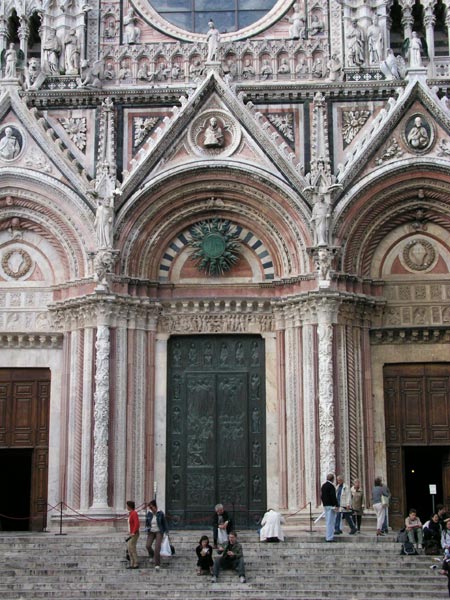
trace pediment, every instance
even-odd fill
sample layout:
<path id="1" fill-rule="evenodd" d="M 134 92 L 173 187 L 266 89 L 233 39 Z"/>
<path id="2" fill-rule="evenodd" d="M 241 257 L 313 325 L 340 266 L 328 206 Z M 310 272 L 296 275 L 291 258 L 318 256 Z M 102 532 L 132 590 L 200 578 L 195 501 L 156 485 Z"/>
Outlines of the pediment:
<path id="1" fill-rule="evenodd" d="M 346 188 L 369 172 L 391 165 L 396 161 L 426 157 L 439 157 L 445 160 L 450 159 L 450 111 L 434 92 L 419 81 L 414 81 L 401 91 L 396 99 L 390 97 L 383 107 L 375 103 L 373 110 L 348 147 L 344 161 L 337 168 L 338 182 Z"/>
<path id="2" fill-rule="evenodd" d="M 0 165 L 18 169 L 22 168 L 51 176 L 65 183 L 77 191 L 88 187 L 90 183 L 89 176 L 45 118 L 34 109 L 30 109 L 20 100 L 14 88 L 5 92 L 0 101 Z"/>
<path id="3" fill-rule="evenodd" d="M 245 163 L 251 168 L 260 168 L 283 180 L 284 184 L 294 187 L 298 192 L 306 186 L 302 173 L 302 167 L 292 149 L 265 116 L 250 103 L 246 103 L 243 95 L 236 96 L 225 81 L 214 72 L 210 72 L 207 78 L 196 91 L 187 98 L 181 98 L 181 107 L 174 107 L 171 116 L 160 115 L 161 119 L 160 123 L 149 135 L 138 152 L 128 163 L 128 170 L 124 172 L 123 197 L 130 195 L 138 187 L 147 181 L 180 166 L 201 162 L 213 166 L 223 161 Z"/>

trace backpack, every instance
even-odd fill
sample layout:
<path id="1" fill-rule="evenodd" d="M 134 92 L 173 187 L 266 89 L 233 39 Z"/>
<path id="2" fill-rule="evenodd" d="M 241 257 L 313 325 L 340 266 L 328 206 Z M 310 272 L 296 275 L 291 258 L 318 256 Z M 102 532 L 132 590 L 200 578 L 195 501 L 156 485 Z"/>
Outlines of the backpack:
<path id="1" fill-rule="evenodd" d="M 408 537 L 407 535 L 406 528 L 402 528 L 404 529 L 401 529 L 397 537 L 397 542 L 403 544 L 408 541 Z"/>
<path id="2" fill-rule="evenodd" d="M 424 554 L 427 555 L 440 555 L 442 554 L 442 550 L 440 546 L 437 541 L 433 540 L 429 540 L 425 542 L 424 547 Z"/>
<path id="3" fill-rule="evenodd" d="M 418 553 L 412 542 L 407 541 L 402 544 L 402 548 L 400 553 L 403 555 L 417 555 Z"/>

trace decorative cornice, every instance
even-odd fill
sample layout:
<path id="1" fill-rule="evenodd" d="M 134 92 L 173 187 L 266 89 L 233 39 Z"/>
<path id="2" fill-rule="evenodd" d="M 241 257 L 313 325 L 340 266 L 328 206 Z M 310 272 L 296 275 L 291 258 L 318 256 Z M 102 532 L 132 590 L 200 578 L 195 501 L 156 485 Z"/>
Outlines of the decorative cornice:
<path id="1" fill-rule="evenodd" d="M 63 333 L 54 333 L 50 334 L 46 333 L 33 334 L 25 333 L 11 333 L 9 334 L 0 334 L 0 348 L 21 349 L 34 349 L 38 350 L 49 349 L 59 349 L 62 347 L 63 339 Z"/>
<path id="2" fill-rule="evenodd" d="M 403 328 L 375 329 L 371 330 L 370 335 L 370 341 L 372 345 L 401 344 L 410 344 L 414 343 L 427 344 L 433 343 L 446 344 L 450 343 L 450 329 L 446 327 L 419 327 Z"/>

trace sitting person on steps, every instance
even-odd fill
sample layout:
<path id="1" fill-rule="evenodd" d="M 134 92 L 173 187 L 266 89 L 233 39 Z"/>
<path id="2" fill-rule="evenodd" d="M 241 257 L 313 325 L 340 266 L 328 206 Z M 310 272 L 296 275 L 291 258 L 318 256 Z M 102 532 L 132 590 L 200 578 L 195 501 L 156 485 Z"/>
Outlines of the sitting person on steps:
<path id="1" fill-rule="evenodd" d="M 421 550 L 423 542 L 423 537 L 422 524 L 419 517 L 418 518 L 416 509 L 411 508 L 408 516 L 405 520 L 405 526 L 409 541 L 413 544 L 417 543 L 417 548 Z"/>

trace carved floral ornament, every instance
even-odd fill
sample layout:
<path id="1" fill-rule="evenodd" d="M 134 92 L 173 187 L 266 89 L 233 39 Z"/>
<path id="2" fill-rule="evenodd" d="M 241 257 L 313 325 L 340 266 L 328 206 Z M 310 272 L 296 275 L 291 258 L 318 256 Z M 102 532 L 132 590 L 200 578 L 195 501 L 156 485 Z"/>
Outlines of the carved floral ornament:
<path id="1" fill-rule="evenodd" d="M 406 243 L 402 253 L 402 257 L 405 264 L 411 271 L 424 271 L 429 269 L 434 263 L 436 259 L 436 252 L 434 246 L 427 240 L 420 238 L 415 238 Z"/>
<path id="2" fill-rule="evenodd" d="M 29 273 L 32 267 L 32 260 L 29 254 L 23 249 L 14 248 L 8 251 L 3 254 L 1 263 L 4 273 L 8 276 L 14 279 L 20 279 Z"/>
<path id="3" fill-rule="evenodd" d="M 205 157 L 224 157 L 229 156 L 237 150 L 241 140 L 241 129 L 237 122 L 227 112 L 217 109 L 211 109 L 202 113 L 193 120 L 188 132 L 188 139 L 191 147 L 195 154 Z"/>

